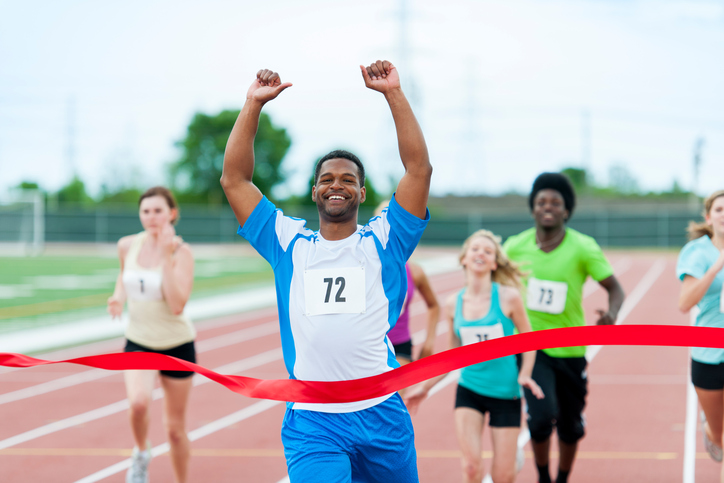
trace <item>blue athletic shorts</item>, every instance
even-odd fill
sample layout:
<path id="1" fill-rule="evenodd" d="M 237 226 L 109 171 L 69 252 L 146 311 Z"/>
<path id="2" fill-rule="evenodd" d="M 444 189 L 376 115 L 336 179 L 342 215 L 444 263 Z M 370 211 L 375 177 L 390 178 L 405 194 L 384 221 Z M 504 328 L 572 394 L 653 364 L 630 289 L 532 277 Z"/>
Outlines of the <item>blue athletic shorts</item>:
<path id="1" fill-rule="evenodd" d="M 384 402 L 368 409 L 347 413 L 326 413 L 313 411 L 287 409 L 282 426 L 281 434 L 291 483 L 316 483 L 384 482 L 417 483 L 418 479 L 414 441 L 414 432 L 409 414 L 400 396 L 396 393 Z"/>

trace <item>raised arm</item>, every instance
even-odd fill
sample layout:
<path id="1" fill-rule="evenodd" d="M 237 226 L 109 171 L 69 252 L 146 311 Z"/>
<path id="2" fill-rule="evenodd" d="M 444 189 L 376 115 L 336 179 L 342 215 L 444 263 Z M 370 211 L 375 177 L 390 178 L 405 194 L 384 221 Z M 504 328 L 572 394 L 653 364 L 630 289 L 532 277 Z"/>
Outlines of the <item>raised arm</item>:
<path id="1" fill-rule="evenodd" d="M 410 105 L 401 88 L 398 74 L 396 68 L 388 61 L 378 61 L 367 67 L 360 66 L 366 86 L 383 94 L 389 105 L 395 123 L 401 160 L 405 169 L 405 173 L 399 182 L 395 196 L 396 201 L 407 211 L 420 218 L 425 218 L 432 171 L 427 148 L 423 134 Z"/>
<path id="2" fill-rule="evenodd" d="M 254 140 L 257 132 L 260 115 L 264 104 L 277 96 L 292 83 L 282 83 L 278 73 L 263 68 L 257 74 L 256 78 L 248 90 L 245 103 L 233 128 L 226 146 L 221 183 L 222 187 L 240 225 L 244 224 L 262 198 L 262 194 L 252 181 L 252 177 L 254 169 Z"/>

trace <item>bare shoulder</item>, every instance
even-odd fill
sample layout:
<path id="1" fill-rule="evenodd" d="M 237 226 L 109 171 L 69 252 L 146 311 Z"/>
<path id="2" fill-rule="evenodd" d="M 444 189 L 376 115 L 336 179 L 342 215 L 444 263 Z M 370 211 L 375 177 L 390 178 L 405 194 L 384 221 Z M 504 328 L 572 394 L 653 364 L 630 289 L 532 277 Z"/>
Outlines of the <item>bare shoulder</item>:
<path id="1" fill-rule="evenodd" d="M 427 278 L 425 273 L 421 266 L 413 262 L 408 262 L 409 269 L 414 280 L 417 286 L 424 282 Z"/>
<path id="2" fill-rule="evenodd" d="M 499 285 L 499 296 L 502 301 L 509 302 L 513 302 L 521 300 L 521 295 L 519 289 L 515 287 L 506 285 Z"/>
<path id="3" fill-rule="evenodd" d="M 504 285 L 500 285 L 499 290 L 499 298 L 501 307 L 508 316 L 512 313 L 522 309 L 523 305 L 522 297 L 520 291 L 516 287 Z"/>
<path id="4" fill-rule="evenodd" d="M 119 256 L 124 257 L 127 253 L 133 241 L 137 234 L 125 236 L 119 239 L 117 245 Z"/>
<path id="5" fill-rule="evenodd" d="M 462 291 L 458 291 L 446 297 L 445 305 L 448 309 L 454 311 L 456 307 L 457 301 L 459 296 Z"/>

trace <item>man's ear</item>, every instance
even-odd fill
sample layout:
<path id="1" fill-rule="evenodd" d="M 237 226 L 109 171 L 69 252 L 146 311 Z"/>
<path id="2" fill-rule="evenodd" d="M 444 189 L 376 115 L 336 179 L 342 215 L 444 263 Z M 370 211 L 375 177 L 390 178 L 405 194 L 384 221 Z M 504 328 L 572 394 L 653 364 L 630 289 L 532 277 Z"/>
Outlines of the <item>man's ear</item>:
<path id="1" fill-rule="evenodd" d="M 314 186 L 312 186 L 312 196 L 311 194 L 312 202 L 313 200 L 316 204 L 316 187 Z"/>
<path id="2" fill-rule="evenodd" d="M 366 189 L 364 186 L 360 188 L 361 198 L 360 203 L 363 203 L 366 199 Z"/>

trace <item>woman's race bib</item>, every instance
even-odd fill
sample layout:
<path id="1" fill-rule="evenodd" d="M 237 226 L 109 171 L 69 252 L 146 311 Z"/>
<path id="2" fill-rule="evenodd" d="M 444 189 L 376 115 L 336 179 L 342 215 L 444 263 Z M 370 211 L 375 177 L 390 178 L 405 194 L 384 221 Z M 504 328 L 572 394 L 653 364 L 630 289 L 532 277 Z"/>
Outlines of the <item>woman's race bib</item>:
<path id="1" fill-rule="evenodd" d="M 501 323 L 496 323 L 498 324 L 483 326 L 460 327 L 459 331 L 462 344 L 465 345 L 469 345 L 475 343 L 499 338 L 504 336 L 504 331 Z"/>
<path id="2" fill-rule="evenodd" d="M 162 280 L 162 275 L 160 272 L 147 270 L 140 270 L 124 269 L 122 278 L 127 295 L 130 299 L 138 301 L 151 301 L 162 300 L 163 296 L 161 288 Z"/>
<path id="3" fill-rule="evenodd" d="M 564 311 L 568 287 L 567 283 L 561 282 L 541 280 L 532 277 L 528 279 L 527 294 L 527 305 L 528 309 L 552 314 L 559 314 Z"/>
<path id="4" fill-rule="evenodd" d="M 366 308 L 365 291 L 365 278 L 364 267 L 340 268 L 331 267 L 326 269 L 304 270 L 304 284 L 306 316 L 347 313 L 358 314 L 365 313 Z"/>

